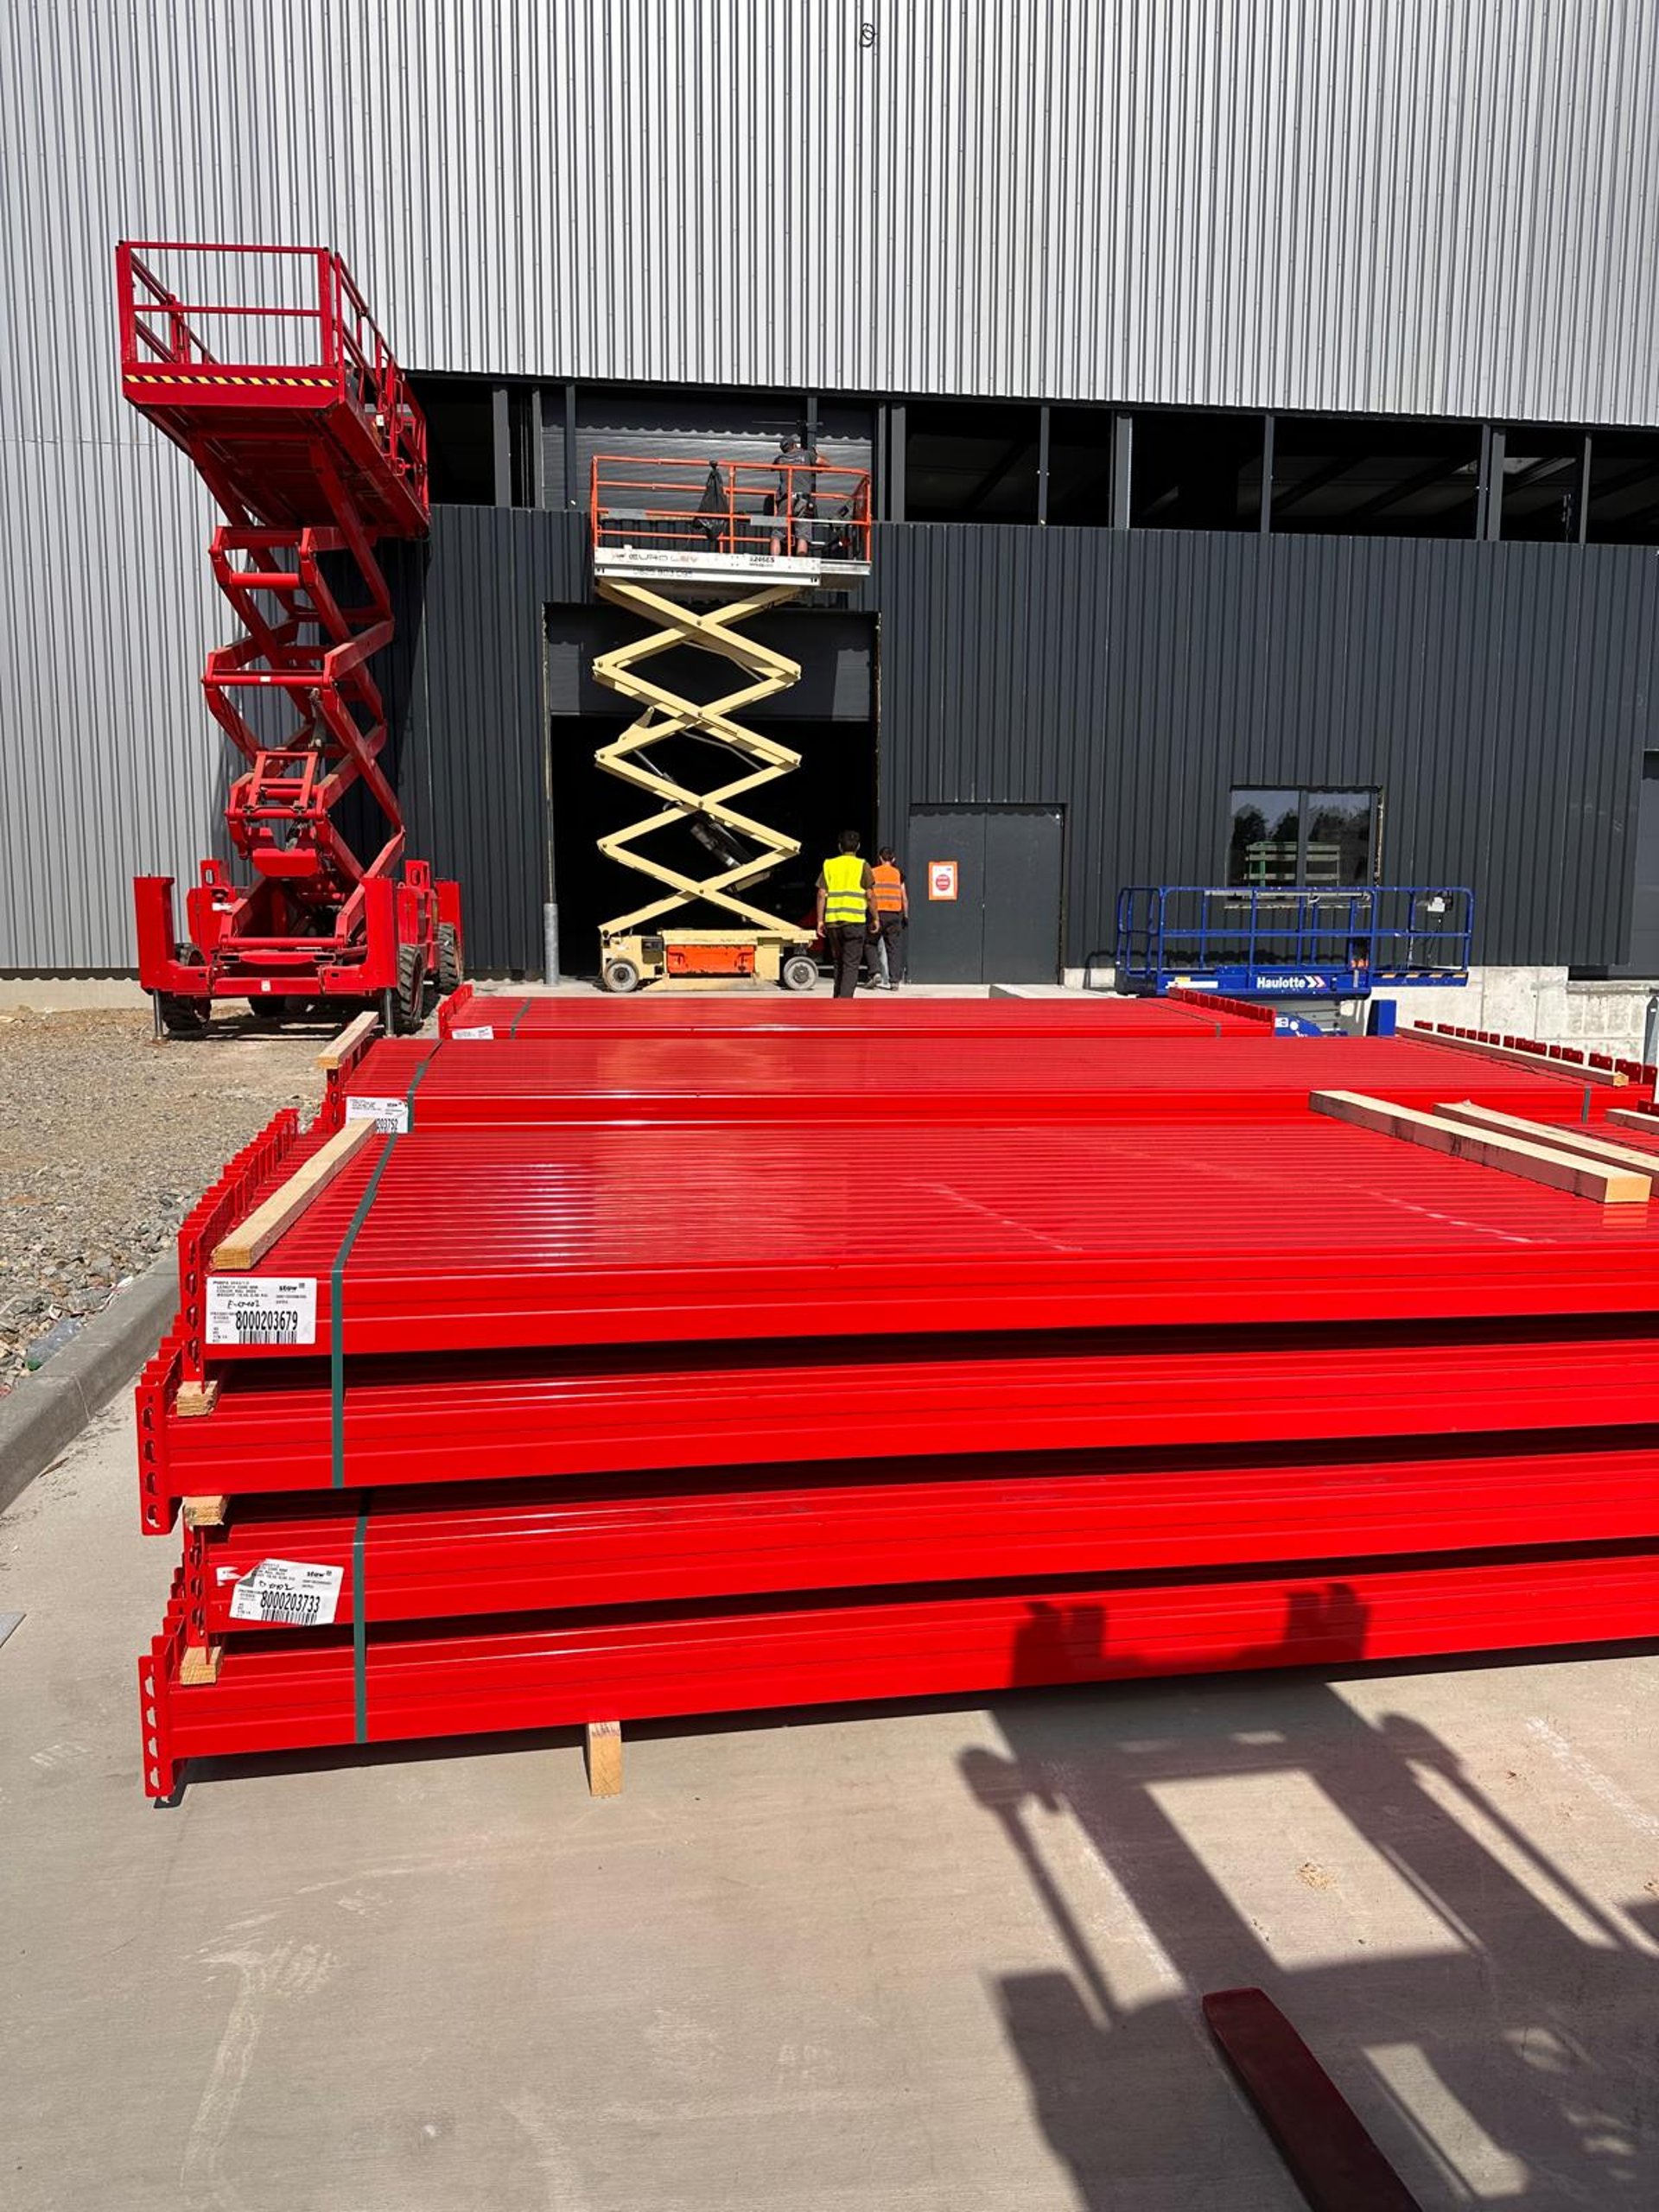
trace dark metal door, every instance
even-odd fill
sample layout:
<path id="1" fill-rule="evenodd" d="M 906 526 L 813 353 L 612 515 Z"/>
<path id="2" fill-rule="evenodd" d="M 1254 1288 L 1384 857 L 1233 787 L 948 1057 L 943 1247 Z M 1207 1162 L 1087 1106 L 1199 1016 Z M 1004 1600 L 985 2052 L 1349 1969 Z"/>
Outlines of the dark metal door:
<path id="1" fill-rule="evenodd" d="M 1644 753 L 1635 842 L 1632 935 L 1624 972 L 1635 979 L 1659 976 L 1659 751 Z"/>
<path id="2" fill-rule="evenodd" d="M 1011 806 L 969 809 L 918 808 L 912 810 L 906 868 L 912 918 L 908 951 L 910 971 L 915 981 L 938 982 L 1054 982 L 1059 976 L 1065 810 L 1056 808 Z"/>
<path id="3" fill-rule="evenodd" d="M 987 893 L 984 937 L 983 979 L 988 982 L 1054 983 L 1059 976 L 1062 899 L 1063 814 L 1061 809 L 1009 808 L 989 810 L 985 817 Z"/>

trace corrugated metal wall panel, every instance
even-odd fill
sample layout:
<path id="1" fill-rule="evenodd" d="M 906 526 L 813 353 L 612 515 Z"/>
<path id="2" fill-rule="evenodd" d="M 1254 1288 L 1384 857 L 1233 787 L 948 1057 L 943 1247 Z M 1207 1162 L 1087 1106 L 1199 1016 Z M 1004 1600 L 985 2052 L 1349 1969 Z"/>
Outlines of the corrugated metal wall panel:
<path id="1" fill-rule="evenodd" d="M 1128 882 L 1218 880 L 1233 786 L 1380 787 L 1384 798 L 1383 873 L 1391 880 L 1469 882 L 1481 902 L 1476 957 L 1485 963 L 1617 963 L 1628 928 L 1636 790 L 1659 679 L 1659 551 L 1516 545 L 912 525 L 878 531 L 875 589 L 881 613 L 881 816 L 886 834 L 901 833 L 912 805 L 1063 804 L 1068 811 L 1068 961 L 1109 946 L 1116 890 Z"/>
<path id="2" fill-rule="evenodd" d="M 229 748 L 204 705 L 199 681 L 207 648 L 235 628 L 208 573 L 206 549 L 214 518 L 209 499 L 180 456 L 157 442 L 111 443 L 78 436 L 67 420 L 54 437 L 0 441 L 0 538 L 9 574 L 0 633 L 0 740 L 8 753 L 3 820 L 0 822 L 0 970 L 129 968 L 134 961 L 130 880 L 138 872 L 177 875 L 180 904 L 201 857 L 226 852 L 222 814 L 229 779 Z"/>
<path id="3" fill-rule="evenodd" d="M 1647 550 L 948 526 L 880 527 L 873 581 L 861 603 L 880 616 L 881 828 L 898 842 L 912 806 L 1064 805 L 1067 815 L 1067 961 L 1109 944 L 1116 890 L 1131 881 L 1214 880 L 1224 856 L 1232 786 L 1381 787 L 1384 872 L 1390 880 L 1471 882 L 1481 901 L 1477 955 L 1484 962 L 1616 964 L 1629 924 L 1636 790 L 1659 680 L 1659 551 Z M 471 957 L 489 968 L 533 969 L 538 960 L 546 839 L 543 607 L 584 595 L 580 518 L 457 509 L 438 514 L 410 678 L 401 766 L 416 844 L 466 884 Z"/>
<path id="4" fill-rule="evenodd" d="M 407 549 L 397 575 L 397 619 L 407 662 L 386 690 L 397 725 L 399 789 L 409 817 L 410 849 L 462 883 L 467 961 L 476 972 L 538 972 L 550 828 L 544 791 L 547 741 L 544 607 L 587 594 L 587 543 L 581 516 L 493 509 L 445 508 L 437 511 L 429 547 Z"/>
<path id="5" fill-rule="evenodd" d="M 1061 0 L 1040 8 L 964 5 L 962 0 L 556 0 L 534 10 L 466 0 L 431 8 L 252 10 L 221 0 L 116 10 L 73 3 L 10 19 L 10 263 L 14 435 L 59 418 L 67 388 L 111 421 L 109 250 L 120 232 L 337 243 L 416 367 L 478 373 L 1631 423 L 1659 421 L 1646 308 L 1659 250 L 1659 12 L 1642 0 L 1529 10 L 1478 0 Z"/>

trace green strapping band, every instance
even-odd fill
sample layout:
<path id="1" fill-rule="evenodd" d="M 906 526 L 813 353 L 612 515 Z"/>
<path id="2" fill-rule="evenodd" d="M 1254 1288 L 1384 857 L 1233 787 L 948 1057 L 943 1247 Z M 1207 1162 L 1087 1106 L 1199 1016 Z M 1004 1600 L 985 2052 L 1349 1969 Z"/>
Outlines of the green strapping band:
<path id="1" fill-rule="evenodd" d="M 344 1400 L 343 1304 L 342 1285 L 344 1267 L 371 1206 L 383 1173 L 399 1136 L 391 1133 L 335 1257 L 331 1275 L 331 1382 L 332 1477 L 334 1488 L 345 1487 L 343 1421 Z M 355 1741 L 360 1745 L 367 1740 L 366 1632 L 363 1584 L 365 1540 L 371 1492 L 363 1492 L 353 1538 L 353 1671 Z M 435 1046 L 416 1071 L 407 1094 L 410 1129 L 414 1128 L 414 1096 L 439 1046 Z"/>
<path id="2" fill-rule="evenodd" d="M 367 1742 L 366 1630 L 364 1578 L 366 1530 L 372 1492 L 363 1492 L 356 1521 L 353 1551 L 354 1717 L 356 1743 L 360 1745 Z"/>
<path id="3" fill-rule="evenodd" d="M 372 1205 L 382 1176 L 399 1137 L 397 1133 L 388 1134 L 384 1147 L 336 1255 L 331 1274 L 330 1328 L 332 1463 L 332 1485 L 338 1490 L 345 1487 L 343 1306 L 343 1269 Z M 440 1043 L 416 1071 L 408 1090 L 409 1127 L 412 1132 L 415 1122 L 414 1097 L 426 1072 L 442 1046 Z"/>
<path id="4" fill-rule="evenodd" d="M 524 1001 L 509 1029 L 509 1039 L 515 1037 L 519 1025 L 528 1009 L 530 1001 L 527 996 Z"/>
<path id="5" fill-rule="evenodd" d="M 331 1274 L 330 1329 L 331 1339 L 332 1450 L 332 1483 L 336 1489 L 344 1487 L 343 1402 L 344 1395 L 343 1315 L 342 1279 L 344 1268 L 397 1140 L 397 1134 L 388 1134 L 380 1155 L 335 1257 Z"/>

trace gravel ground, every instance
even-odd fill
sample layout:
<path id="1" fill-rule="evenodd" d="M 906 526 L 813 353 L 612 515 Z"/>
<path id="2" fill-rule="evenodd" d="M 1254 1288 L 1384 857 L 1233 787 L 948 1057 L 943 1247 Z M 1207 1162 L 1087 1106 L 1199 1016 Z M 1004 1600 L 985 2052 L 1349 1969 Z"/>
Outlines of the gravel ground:
<path id="1" fill-rule="evenodd" d="M 97 1312 L 121 1278 L 142 1271 L 169 1244 L 180 1222 L 220 1166 L 285 1104 L 311 1108 L 321 1089 L 314 1058 L 330 1030 L 302 1028 L 270 1033 L 221 1016 L 207 1039 L 156 1045 L 148 1013 L 91 1012 L 42 1015 L 22 1010 L 0 1014 L 0 1392 L 22 1371 L 28 1347 L 65 1319 Z"/>

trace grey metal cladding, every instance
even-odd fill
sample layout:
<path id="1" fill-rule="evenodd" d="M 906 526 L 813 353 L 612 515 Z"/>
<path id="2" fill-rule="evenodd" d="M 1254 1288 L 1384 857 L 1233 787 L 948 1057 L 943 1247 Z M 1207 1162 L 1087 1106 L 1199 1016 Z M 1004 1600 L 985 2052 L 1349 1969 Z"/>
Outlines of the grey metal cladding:
<path id="1" fill-rule="evenodd" d="M 880 614 L 881 811 L 885 833 L 902 832 L 911 805 L 1062 804 L 1068 810 L 1067 960 L 1110 946 L 1115 892 L 1130 881 L 1214 881 L 1224 860 L 1231 785 L 1379 786 L 1384 795 L 1383 873 L 1389 880 L 1470 882 L 1480 900 L 1475 957 L 1483 963 L 1617 963 L 1628 931 L 1637 782 L 1659 672 L 1659 552 L 1645 549 L 1206 534 L 910 525 L 879 529 L 874 564 Z"/>
<path id="2" fill-rule="evenodd" d="M 120 233 L 337 244 L 410 365 L 429 370 L 795 389 L 912 391 L 1630 423 L 1659 420 L 1649 313 L 1659 245 L 1659 10 L 1645 0 L 1563 7 L 1534 0 L 598 0 L 280 8 L 209 0 L 118 9 L 72 0 L 60 8 L 9 10 L 5 335 L 36 364 L 9 392 L 12 434 L 35 435 L 69 404 L 80 427 L 112 421 L 109 248 Z"/>
<path id="3" fill-rule="evenodd" d="M 1647 549 L 900 524 L 877 530 L 874 576 L 856 604 L 880 616 L 881 825 L 897 841 L 912 805 L 1063 804 L 1067 815 L 1067 961 L 1109 944 L 1115 892 L 1128 881 L 1211 881 L 1223 861 L 1232 785 L 1379 785 L 1384 796 L 1383 871 L 1391 880 L 1471 882 L 1481 904 L 1476 955 L 1483 963 L 1616 963 L 1629 925 L 1634 804 L 1650 702 L 1659 690 L 1659 551 Z M 413 845 L 462 877 L 473 956 L 484 965 L 532 969 L 539 957 L 544 844 L 543 607 L 585 595 L 585 552 L 580 517 L 442 509 L 435 519 L 403 764 Z"/>
<path id="4" fill-rule="evenodd" d="M 586 595 L 589 586 L 583 517 L 499 509 L 437 509 L 429 545 L 410 549 L 398 574 L 396 610 L 399 635 L 410 640 L 407 670 L 397 686 L 404 705 L 397 734 L 399 789 L 409 817 L 409 850 L 431 860 L 437 873 L 461 880 L 467 962 L 477 971 L 539 969 L 548 832 L 544 786 L 546 746 L 544 607 Z"/>

